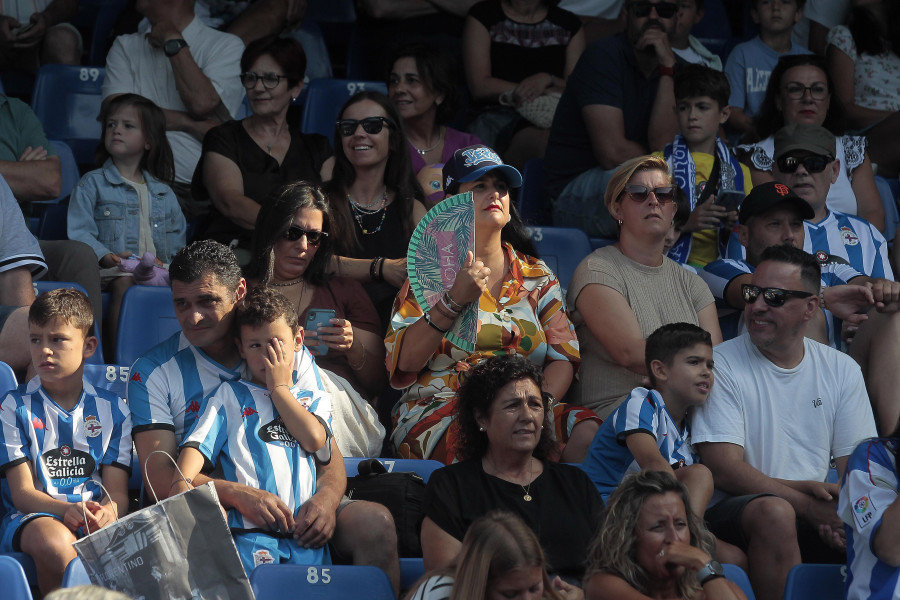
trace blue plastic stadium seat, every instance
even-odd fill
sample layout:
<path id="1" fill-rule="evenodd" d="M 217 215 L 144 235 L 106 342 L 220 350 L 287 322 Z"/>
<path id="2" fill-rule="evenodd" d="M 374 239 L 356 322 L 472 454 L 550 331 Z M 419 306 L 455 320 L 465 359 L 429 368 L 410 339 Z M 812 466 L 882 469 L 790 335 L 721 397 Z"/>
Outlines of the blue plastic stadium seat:
<path id="1" fill-rule="evenodd" d="M 79 557 L 75 557 L 67 566 L 64 572 L 62 587 L 67 588 L 85 585 L 91 585 L 92 583 L 84 566 Z"/>
<path id="2" fill-rule="evenodd" d="M 440 461 L 432 460 L 408 459 L 378 458 L 376 459 L 383 464 L 388 472 L 413 472 L 417 474 L 427 482 L 432 472 L 444 466 Z M 344 459 L 346 473 L 349 478 L 358 475 L 358 467 L 360 462 L 369 459 L 363 458 L 352 458 L 348 457 Z"/>
<path id="3" fill-rule="evenodd" d="M 61 288 L 73 288 L 87 295 L 87 291 L 79 284 L 74 282 L 63 282 L 39 280 L 33 283 L 35 290 L 35 295 L 54 289 Z M 103 352 L 101 338 L 98 334 L 97 324 L 95 323 L 93 334 L 97 339 L 97 348 L 93 355 L 85 363 L 98 365 L 103 364 Z M 55 208 L 56 206 L 48 207 L 49 208 Z"/>
<path id="4" fill-rule="evenodd" d="M 543 166 L 544 162 L 542 158 L 533 158 L 525 163 L 523 170 L 523 183 L 518 192 L 517 208 L 524 223 L 531 225 L 550 225 L 548 208 L 544 188 Z"/>
<path id="5" fill-rule="evenodd" d="M 0 397 L 5 396 L 5 392 L 16 389 L 18 385 L 16 376 L 12 368 L 7 363 L 0 361 Z"/>
<path id="6" fill-rule="evenodd" d="M 425 574 L 424 558 L 399 558 L 401 582 L 400 585 L 401 590 L 408 590 L 420 578 Z"/>
<path id="7" fill-rule="evenodd" d="M 846 566 L 838 564 L 800 564 L 793 567 L 789 573 L 785 587 L 784 600 L 842 600 L 844 596 L 844 583 Z"/>
<path id="8" fill-rule="evenodd" d="M 31 568 L 33 572 L 33 563 L 30 558 L 20 553 L 11 553 L 7 554 L 0 554 L 0 584 L 3 590 L 2 597 L 6 600 L 33 600 L 30 588 L 30 582 L 27 576 L 26 571 L 19 559 L 20 555 L 26 558 L 31 564 Z"/>
<path id="9" fill-rule="evenodd" d="M 567 288 L 574 272 L 581 260 L 593 251 L 587 234 L 582 230 L 574 228 L 550 227 L 544 227 L 530 227 L 531 238 L 538 255 L 556 275 L 562 287 Z"/>
<path id="10" fill-rule="evenodd" d="M 251 585 L 257 600 L 283 600 L 287 598 L 302 598 L 306 600 L 356 600 L 364 596 L 367 600 L 395 600 L 394 592 L 387 574 L 379 568 L 371 566 L 342 565 L 309 566 L 299 565 L 261 565 L 250 574 Z"/>
<path id="11" fill-rule="evenodd" d="M 165 287 L 134 285 L 127 290 L 123 297 L 118 326 L 115 362 L 121 365 L 132 365 L 136 359 L 150 349 L 180 330 L 180 326 L 175 317 L 171 288 Z"/>
<path id="12" fill-rule="evenodd" d="M 722 566 L 726 577 L 737 585 L 744 593 L 748 600 L 755 600 L 755 596 L 747 574 L 738 566 L 733 564 L 723 564 Z"/>
<path id="13" fill-rule="evenodd" d="M 332 141 L 336 121 L 341 108 L 350 97 L 361 91 L 377 91 L 387 94 L 386 83 L 379 81 L 367 81 L 336 79 L 316 79 L 309 82 L 306 100 L 304 104 L 301 125 L 301 130 L 305 133 L 318 133 L 324 135 Z"/>
<path id="14" fill-rule="evenodd" d="M 39 69 L 33 94 L 32 107 L 42 124 L 48 138 L 66 142 L 71 147 L 78 164 L 93 165 L 96 147 L 101 138 L 101 126 L 98 120 L 101 103 L 101 89 L 105 73 L 105 68 L 52 64 L 46 64 Z"/>

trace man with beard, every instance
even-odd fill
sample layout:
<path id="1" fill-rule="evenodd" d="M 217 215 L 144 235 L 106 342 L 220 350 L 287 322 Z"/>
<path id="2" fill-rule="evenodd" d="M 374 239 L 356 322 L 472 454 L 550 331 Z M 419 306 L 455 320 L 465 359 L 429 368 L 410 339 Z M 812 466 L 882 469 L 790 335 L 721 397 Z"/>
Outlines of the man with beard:
<path id="1" fill-rule="evenodd" d="M 678 132 L 677 122 L 673 117 L 674 106 L 673 75 L 677 59 L 671 48 L 670 37 L 675 28 L 678 5 L 670 1 L 630 0 L 624 6 L 626 29 L 624 33 L 600 40 L 586 49 L 569 78 L 555 115 L 545 156 L 545 174 L 548 195 L 554 200 L 553 217 L 555 225 L 583 228 L 590 236 L 612 237 L 616 236 L 616 224 L 606 209 L 602 199 L 608 181 L 617 166 L 628 159 L 662 149 Z"/>

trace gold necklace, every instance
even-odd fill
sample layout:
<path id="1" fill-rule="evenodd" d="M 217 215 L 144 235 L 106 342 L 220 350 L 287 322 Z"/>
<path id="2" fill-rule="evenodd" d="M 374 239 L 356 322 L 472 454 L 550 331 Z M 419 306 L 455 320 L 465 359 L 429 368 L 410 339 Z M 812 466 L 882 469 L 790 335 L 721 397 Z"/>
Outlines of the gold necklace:
<path id="1" fill-rule="evenodd" d="M 530 488 L 533 482 L 532 477 L 531 479 L 533 463 L 531 458 L 529 458 L 529 482 L 527 486 L 520 485 L 525 493 L 523 499 L 527 502 L 532 502 L 532 497 L 530 494 Z"/>
<path id="2" fill-rule="evenodd" d="M 527 502 L 531 502 L 533 498 L 530 493 L 530 489 L 533 482 L 532 478 L 533 470 L 533 458 L 529 456 L 529 465 L 528 484 L 526 485 L 516 482 L 521 487 L 524 492 L 523 499 Z M 491 458 L 490 465 L 494 472 L 494 476 L 503 479 L 500 475 L 500 471 Z"/>

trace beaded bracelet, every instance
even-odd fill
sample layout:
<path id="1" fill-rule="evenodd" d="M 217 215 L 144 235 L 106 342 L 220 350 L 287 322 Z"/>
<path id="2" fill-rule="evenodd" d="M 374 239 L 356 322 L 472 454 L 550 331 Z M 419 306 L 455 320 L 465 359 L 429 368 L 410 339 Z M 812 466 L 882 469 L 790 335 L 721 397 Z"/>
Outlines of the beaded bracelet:
<path id="1" fill-rule="evenodd" d="M 452 310 L 456 312 L 460 312 L 464 310 L 465 306 L 455 301 L 447 290 L 443 295 L 443 297 L 449 304 Z"/>
<path id="2" fill-rule="evenodd" d="M 454 317 L 459 315 L 459 311 L 454 309 L 448 302 L 446 298 L 447 294 L 445 292 L 440 298 L 440 302 L 437 306 L 443 305 L 446 309 L 452 313 Z"/>
<path id="3" fill-rule="evenodd" d="M 447 333 L 448 329 L 443 329 L 441 328 L 433 322 L 428 312 L 424 312 L 424 317 L 428 325 L 434 329 L 442 334 L 442 335 Z"/>

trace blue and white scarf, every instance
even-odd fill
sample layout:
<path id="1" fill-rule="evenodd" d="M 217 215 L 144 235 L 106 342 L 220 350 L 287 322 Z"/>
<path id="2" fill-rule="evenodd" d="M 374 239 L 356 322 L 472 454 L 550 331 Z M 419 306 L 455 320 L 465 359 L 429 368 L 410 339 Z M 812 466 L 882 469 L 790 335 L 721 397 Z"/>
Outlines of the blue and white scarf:
<path id="1" fill-rule="evenodd" d="M 676 183 L 680 186 L 688 198 L 691 211 L 695 208 L 700 191 L 696 183 L 696 168 L 690 151 L 682 135 L 678 134 L 673 142 L 666 146 L 664 154 Z M 725 142 L 716 137 L 716 151 L 719 158 L 720 168 L 720 175 L 718 185 L 718 192 L 737 190 L 743 192 L 744 188 L 744 176 L 739 162 L 736 156 L 731 153 Z M 692 233 L 684 233 L 668 252 L 669 258 L 680 263 L 686 263 L 690 254 L 692 238 Z"/>

